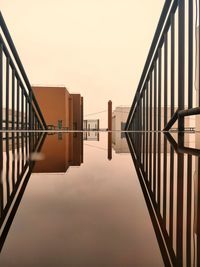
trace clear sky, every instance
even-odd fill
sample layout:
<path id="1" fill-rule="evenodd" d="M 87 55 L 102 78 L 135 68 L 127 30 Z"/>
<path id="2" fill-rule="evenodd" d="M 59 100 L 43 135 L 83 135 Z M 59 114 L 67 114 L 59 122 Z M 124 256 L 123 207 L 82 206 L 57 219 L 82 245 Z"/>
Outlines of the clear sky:
<path id="1" fill-rule="evenodd" d="M 131 105 L 134 94 L 138 84 L 156 27 L 164 2 L 165 1 L 159 0 L 50 0 L 0 0 L 0 9 L 4 17 L 31 83 L 31 84 L 54 85 L 65 85 L 71 93 L 81 93 L 84 97 L 84 110 L 85 114 L 101 111 L 107 109 L 107 101 L 111 98 L 114 107 L 121 105 Z M 86 117 L 89 118 L 101 118 L 101 127 L 107 127 L 107 113 L 102 114 Z"/>

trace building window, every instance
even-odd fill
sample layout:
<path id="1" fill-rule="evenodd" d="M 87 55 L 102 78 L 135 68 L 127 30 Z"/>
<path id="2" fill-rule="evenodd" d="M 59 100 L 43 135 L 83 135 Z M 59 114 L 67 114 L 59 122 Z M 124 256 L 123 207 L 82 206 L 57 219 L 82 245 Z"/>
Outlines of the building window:
<path id="1" fill-rule="evenodd" d="M 62 129 L 62 120 L 58 120 L 58 129 Z"/>

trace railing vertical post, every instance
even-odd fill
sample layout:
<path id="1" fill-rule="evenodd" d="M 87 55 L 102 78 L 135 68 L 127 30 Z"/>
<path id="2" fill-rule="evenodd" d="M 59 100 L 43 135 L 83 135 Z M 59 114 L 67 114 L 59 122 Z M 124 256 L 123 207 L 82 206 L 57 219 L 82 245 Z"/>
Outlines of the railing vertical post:
<path id="1" fill-rule="evenodd" d="M 150 131 L 152 131 L 152 74 L 151 72 L 150 79 Z"/>
<path id="2" fill-rule="evenodd" d="M 175 58 L 174 60 L 175 54 L 175 27 L 174 18 L 174 14 L 171 14 L 171 118 L 174 114 L 174 105 L 175 101 L 174 98 L 175 96 L 174 91 L 175 69 Z"/>
<path id="3" fill-rule="evenodd" d="M 159 67 L 158 72 L 158 129 L 160 132 L 161 128 L 161 97 L 162 93 L 161 78 L 162 66 L 161 68 L 162 64 L 162 58 L 161 47 L 159 50 L 159 62 L 158 69 Z"/>
<path id="4" fill-rule="evenodd" d="M 3 109 L 3 46 L 0 42 L 0 130 L 4 129 L 3 128 L 3 121 L 2 123 L 3 119 L 2 120 L 3 115 L 2 111 Z"/>
<path id="5" fill-rule="evenodd" d="M 188 45 L 189 49 L 188 60 L 188 108 L 192 108 L 193 104 L 193 1 L 189 0 L 188 3 L 189 6 L 188 11 L 189 14 L 188 25 L 189 23 L 188 27 L 189 35 L 188 40 L 189 44 Z"/>
<path id="6" fill-rule="evenodd" d="M 147 80 L 146 87 L 146 131 L 150 130 L 149 129 L 149 87 L 148 86 L 149 82 Z"/>
<path id="7" fill-rule="evenodd" d="M 183 110 L 184 108 L 185 94 L 184 86 L 185 84 L 184 78 L 185 80 L 185 0 L 179 0 L 179 6 L 178 25 L 178 30 L 179 28 L 178 35 L 178 106 L 179 110 Z M 179 131 L 183 131 L 184 129 L 184 118 L 179 116 L 178 121 L 178 129 Z"/>
<path id="8" fill-rule="evenodd" d="M 8 57 L 6 60 L 6 130 L 10 129 L 9 128 L 9 68 L 10 60 Z"/>
<path id="9" fill-rule="evenodd" d="M 142 95 L 143 93 L 143 170 L 145 167 L 145 125 L 146 127 L 145 122 L 145 86 L 143 89 Z"/>
<path id="10" fill-rule="evenodd" d="M 199 15 L 199 28 L 198 35 L 199 45 L 198 50 L 199 48 L 199 54 L 198 52 L 199 56 L 198 60 L 199 64 L 199 70 L 200 68 L 200 13 Z M 198 101 L 199 106 L 200 108 L 200 73 L 198 73 L 199 77 L 198 78 L 198 84 L 199 92 L 198 99 L 199 97 Z M 200 0 L 198 1 L 198 5 L 200 8 Z"/>
<path id="11" fill-rule="evenodd" d="M 12 130 L 16 129 L 15 128 L 15 69 L 12 69 Z"/>
<path id="12" fill-rule="evenodd" d="M 149 181 L 151 186 L 152 180 L 152 72 L 150 75 L 150 126 L 149 124 L 150 128 L 150 133 L 149 148 Z"/>
<path id="13" fill-rule="evenodd" d="M 18 79 L 17 82 L 17 130 L 19 130 L 19 103 L 20 89 L 20 83 Z"/>
<path id="14" fill-rule="evenodd" d="M 171 144 L 170 149 L 170 190 L 170 196 L 169 203 L 170 201 L 169 208 L 169 218 L 170 216 L 169 224 L 169 234 L 171 238 L 172 241 L 173 239 L 173 232 L 174 234 L 173 225 L 173 220 L 174 214 L 173 210 L 174 206 L 174 149 Z"/>
<path id="15" fill-rule="evenodd" d="M 149 136 L 147 131 L 149 130 L 149 80 L 148 78 L 146 85 L 146 173 L 148 177 L 148 160 L 149 144 Z"/>
<path id="16" fill-rule="evenodd" d="M 184 154 L 178 153 L 177 157 L 177 165 L 178 163 L 177 170 L 177 217 L 176 234 L 177 243 L 176 241 L 177 262 L 177 266 L 182 266 L 183 264 L 183 198 L 184 174 Z"/>
<path id="17" fill-rule="evenodd" d="M 24 93 L 22 87 L 21 90 L 21 129 L 24 129 Z"/>
<path id="18" fill-rule="evenodd" d="M 2 217 L 4 205 L 3 188 L 3 181 L 2 177 L 3 171 L 3 147 L 2 136 L 2 132 L 0 132 L 0 212 L 1 217 Z M 3 129 L 2 117 L 3 99 L 3 46 L 0 42 L 0 131 Z"/>
<path id="19" fill-rule="evenodd" d="M 29 95 L 29 130 L 32 130 L 32 103 L 33 105 L 32 100 L 32 93 L 30 90 Z"/>
<path id="20" fill-rule="evenodd" d="M 167 84 L 168 76 L 168 38 L 167 33 L 165 33 L 164 38 L 164 125 L 168 124 L 167 123 L 167 121 L 168 115 L 167 117 L 168 111 L 168 87 L 167 89 L 168 83 Z"/>
<path id="21" fill-rule="evenodd" d="M 186 240 L 187 261 L 187 266 L 190 266 L 191 264 L 191 245 L 192 233 L 191 229 L 192 221 L 192 184 L 192 155 L 188 155 L 187 160 L 188 158 L 187 167 L 187 212 L 186 216 L 187 220 Z"/>
<path id="22" fill-rule="evenodd" d="M 154 131 L 158 130 L 157 129 L 157 61 L 155 61 L 154 64 Z"/>

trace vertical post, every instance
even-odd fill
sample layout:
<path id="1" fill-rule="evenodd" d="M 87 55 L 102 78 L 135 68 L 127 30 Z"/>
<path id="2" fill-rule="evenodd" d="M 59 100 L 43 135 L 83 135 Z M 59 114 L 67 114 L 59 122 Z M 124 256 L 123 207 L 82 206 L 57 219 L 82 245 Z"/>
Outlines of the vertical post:
<path id="1" fill-rule="evenodd" d="M 196 254 L 197 260 L 197 266 L 199 266 L 200 264 L 200 157 L 198 157 L 197 160 L 198 167 L 197 184 L 197 196 L 196 194 L 197 201 L 196 199 L 197 203 L 197 208 L 196 206 L 197 211 L 195 212 L 197 212 L 196 216 L 197 218 L 197 228 L 196 232 L 197 236 L 197 256 Z"/>
<path id="2" fill-rule="evenodd" d="M 112 131 L 112 102 L 110 99 L 108 102 L 108 131 Z"/>
<path id="3" fill-rule="evenodd" d="M 174 84 L 175 76 L 175 59 L 174 61 L 175 53 L 175 27 L 174 18 L 174 14 L 171 14 L 171 118 L 174 114 L 174 105 L 175 101 L 174 99 L 175 95 L 174 92 L 174 88 L 175 82 Z"/>
<path id="4" fill-rule="evenodd" d="M 197 78 L 198 82 L 198 95 L 199 93 L 198 98 L 198 103 L 199 101 L 198 105 L 200 108 L 200 72 L 199 74 L 200 66 L 200 14 L 199 17 L 199 21 L 198 36 L 198 49 L 197 47 L 198 51 L 198 72 L 197 76 L 198 74 L 198 80 Z M 198 5 L 200 8 L 200 0 L 198 1 Z"/>
<path id="5" fill-rule="evenodd" d="M 144 87 L 142 92 L 143 98 L 143 171 L 145 168 L 145 87 Z"/>
<path id="6" fill-rule="evenodd" d="M 178 26 L 179 30 L 178 35 L 178 106 L 179 110 L 183 110 L 184 108 L 185 94 L 184 86 L 185 84 L 184 77 L 185 79 L 185 0 L 179 0 L 179 7 Z M 178 120 L 178 130 L 180 131 L 184 131 L 184 119 L 183 117 L 179 117 Z"/>
<path id="7" fill-rule="evenodd" d="M 21 129 L 24 129 L 24 95 L 23 88 L 21 88 Z"/>
<path id="8" fill-rule="evenodd" d="M 177 266 L 182 266 L 183 264 L 183 196 L 184 176 L 184 154 L 178 152 L 177 157 L 177 203 L 177 222 L 176 237 L 177 243 L 176 241 L 177 260 Z M 183 143 L 183 133 L 179 133 L 178 136 L 178 143 L 181 144 Z"/>
<path id="9" fill-rule="evenodd" d="M 3 171 L 3 147 L 2 136 L 2 132 L 0 132 L 0 215 L 2 218 L 4 205 L 3 190 L 3 181 L 2 177 Z M 2 98 L 3 100 L 3 46 L 0 42 L 0 130 L 4 129 L 3 128 L 2 115 L 3 103 Z"/>
<path id="10" fill-rule="evenodd" d="M 152 179 L 152 72 L 150 75 L 150 136 L 149 140 L 150 138 L 149 143 L 149 179 L 150 185 L 151 187 Z"/>
<path id="11" fill-rule="evenodd" d="M 6 62 L 6 130 L 10 129 L 9 128 L 9 71 L 10 59 L 11 58 L 7 57 Z"/>
<path id="12" fill-rule="evenodd" d="M 190 155 L 188 155 L 187 159 L 187 219 L 186 242 L 187 260 L 187 266 L 190 266 L 191 264 L 191 244 L 192 234 L 191 230 L 192 220 L 192 211 L 191 213 L 192 207 L 191 205 L 192 201 L 192 179 L 193 181 L 192 174 L 192 156 Z"/>
<path id="13" fill-rule="evenodd" d="M 158 130 L 157 129 L 157 118 L 156 120 L 157 116 L 157 61 L 155 61 L 154 64 L 154 131 Z"/>
<path id="14" fill-rule="evenodd" d="M 162 130 L 161 129 L 161 97 L 162 91 L 161 80 L 162 64 L 162 57 L 161 48 L 159 48 L 159 52 L 158 59 L 159 57 L 158 69 L 159 67 L 158 74 L 158 131 Z"/>
<path id="15" fill-rule="evenodd" d="M 15 128 L 15 69 L 12 69 L 12 130 L 16 129 Z"/>
<path id="16" fill-rule="evenodd" d="M 149 115 L 149 79 L 146 84 L 146 174 L 148 178 L 148 160 L 149 144 L 149 136 L 147 131 L 149 130 L 149 117 L 148 119 Z"/>
<path id="17" fill-rule="evenodd" d="M 32 101 L 33 103 L 32 98 L 32 93 L 33 92 L 29 91 L 29 130 L 32 130 Z"/>
<path id="18" fill-rule="evenodd" d="M 112 132 L 108 132 L 108 160 L 112 160 Z"/>
<path id="19" fill-rule="evenodd" d="M 174 197 L 174 149 L 171 144 L 170 149 L 170 189 L 170 193 L 169 215 L 169 235 L 171 239 L 171 243 L 173 246 L 173 215 Z"/>
<path id="20" fill-rule="evenodd" d="M 189 109 L 192 108 L 193 104 L 193 1 L 189 0 L 188 3 L 189 6 L 188 7 L 189 18 L 188 23 L 189 24 L 188 26 L 189 36 L 188 40 L 189 44 L 188 45 L 189 49 L 188 60 L 188 107 Z"/>
<path id="21" fill-rule="evenodd" d="M 20 87 L 20 83 L 18 79 L 17 82 L 17 130 L 19 130 L 19 101 Z"/>
<path id="22" fill-rule="evenodd" d="M 2 123 L 3 119 L 2 120 L 3 115 L 2 111 L 3 109 L 3 46 L 0 42 L 0 130 L 4 129 L 3 128 L 3 121 Z"/>
<path id="23" fill-rule="evenodd" d="M 168 116 L 167 117 L 168 111 L 168 89 L 167 87 L 168 83 L 167 85 L 168 75 L 168 38 L 167 33 L 165 33 L 164 38 L 164 124 L 166 127 Z"/>

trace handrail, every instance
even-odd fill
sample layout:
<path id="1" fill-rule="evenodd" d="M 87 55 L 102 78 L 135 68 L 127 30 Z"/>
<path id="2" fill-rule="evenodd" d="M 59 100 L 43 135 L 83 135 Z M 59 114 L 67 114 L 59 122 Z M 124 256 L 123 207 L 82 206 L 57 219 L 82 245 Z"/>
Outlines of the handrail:
<path id="1" fill-rule="evenodd" d="M 47 129 L 47 126 L 41 111 L 34 94 L 30 83 L 23 66 L 17 51 L 13 41 L 6 24 L 1 12 L 0 10 L 0 26 L 5 36 L 7 42 L 15 60 L 23 78 L 28 90 L 31 95 L 31 99 L 33 102 L 40 119 L 42 122 L 44 128 Z"/>
<path id="2" fill-rule="evenodd" d="M 171 11 L 175 12 L 176 8 L 177 8 L 178 2 L 177 0 L 173 1 L 174 0 L 166 0 L 164 5 L 162 11 L 156 30 L 155 34 L 154 35 L 146 61 L 144 67 L 134 98 L 130 111 L 125 129 L 127 130 L 129 126 L 132 115 L 132 111 L 133 112 L 138 99 L 138 95 L 142 92 L 140 92 L 142 87 L 143 90 L 143 86 L 145 82 L 145 80 L 148 74 L 150 66 L 151 63 L 154 55 L 155 55 L 157 46 L 160 39 L 160 37 L 163 31 L 163 26 L 166 21 L 167 16 L 168 14 L 168 19 L 170 15 L 169 12 L 171 7 Z M 173 7 L 172 7 L 172 3 L 173 3 Z"/>

